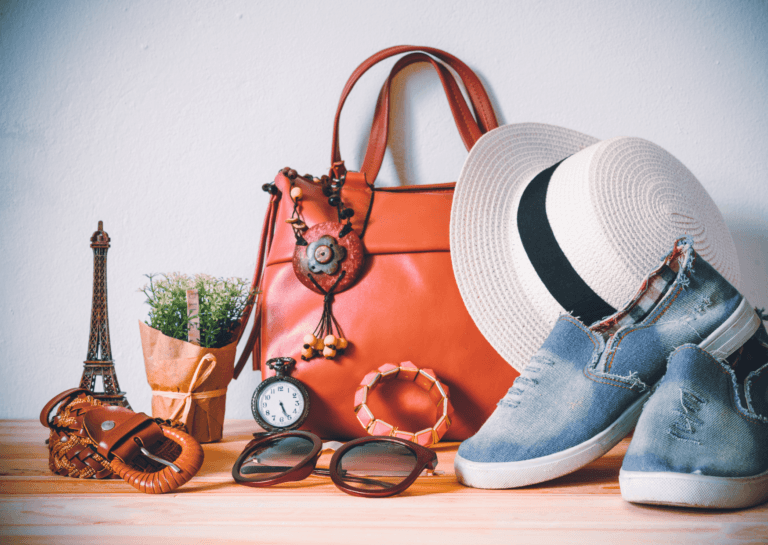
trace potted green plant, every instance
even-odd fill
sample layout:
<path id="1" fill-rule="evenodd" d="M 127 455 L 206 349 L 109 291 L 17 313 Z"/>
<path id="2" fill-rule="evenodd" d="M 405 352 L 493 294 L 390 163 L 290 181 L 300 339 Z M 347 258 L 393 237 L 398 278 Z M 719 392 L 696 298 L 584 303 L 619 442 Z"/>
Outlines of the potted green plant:
<path id="1" fill-rule="evenodd" d="M 246 280 L 239 278 L 222 279 L 202 274 L 191 276 L 178 273 L 147 275 L 149 281 L 141 290 L 146 296 L 150 308 L 147 321 L 139 323 L 147 379 L 153 391 L 152 406 L 153 417 L 179 420 L 185 424 L 190 434 L 202 443 L 216 441 L 222 438 L 227 386 L 233 376 L 236 347 L 243 312 L 253 298 Z"/>

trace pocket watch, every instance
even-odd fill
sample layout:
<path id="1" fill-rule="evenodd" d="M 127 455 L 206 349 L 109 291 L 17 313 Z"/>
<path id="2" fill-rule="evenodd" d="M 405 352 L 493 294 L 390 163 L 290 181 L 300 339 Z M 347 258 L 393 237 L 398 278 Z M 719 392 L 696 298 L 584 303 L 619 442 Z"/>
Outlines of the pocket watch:
<path id="1" fill-rule="evenodd" d="M 298 429 L 305 421 L 309 413 L 309 396 L 306 387 L 298 380 L 287 375 L 291 366 L 295 364 L 295 359 L 288 357 L 281 357 L 268 360 L 265 364 L 277 374 L 261 382 L 256 389 L 253 395 L 251 405 L 252 413 L 257 423 L 268 432 Z"/>

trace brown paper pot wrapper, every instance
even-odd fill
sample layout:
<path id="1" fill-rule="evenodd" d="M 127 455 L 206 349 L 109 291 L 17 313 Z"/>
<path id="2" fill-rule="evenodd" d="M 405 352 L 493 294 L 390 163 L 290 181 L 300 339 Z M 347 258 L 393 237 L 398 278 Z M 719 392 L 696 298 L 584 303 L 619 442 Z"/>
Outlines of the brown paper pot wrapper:
<path id="1" fill-rule="evenodd" d="M 177 419 L 185 424 L 190 435 L 201 443 L 218 441 L 222 438 L 226 399 L 226 388 L 233 377 L 236 342 L 219 349 L 205 348 L 180 340 L 169 337 L 140 321 L 139 326 L 148 384 L 152 387 L 152 414 L 154 418 Z"/>

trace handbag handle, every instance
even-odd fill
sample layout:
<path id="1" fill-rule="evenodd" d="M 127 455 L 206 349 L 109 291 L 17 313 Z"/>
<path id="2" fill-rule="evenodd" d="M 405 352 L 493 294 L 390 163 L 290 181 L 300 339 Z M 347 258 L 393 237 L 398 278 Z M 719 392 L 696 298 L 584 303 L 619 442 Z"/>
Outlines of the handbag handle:
<path id="1" fill-rule="evenodd" d="M 489 98 L 480 80 L 468 66 L 455 56 L 436 48 L 404 45 L 392 47 L 381 51 L 371 56 L 357 67 L 346 83 L 341 95 L 334 122 L 334 129 L 332 147 L 332 174 L 339 177 L 344 171 L 339 148 L 339 123 L 341 111 L 348 96 L 355 84 L 366 71 L 379 62 L 389 57 L 403 53 L 414 52 L 428 53 L 442 61 L 455 70 L 464 84 L 472 104 L 479 127 L 484 132 L 494 129 L 498 124 Z M 450 103 L 454 98 L 449 93 L 448 98 Z M 453 105 L 451 110 L 455 111 Z"/>
<path id="2" fill-rule="evenodd" d="M 391 89 L 394 78 L 406 67 L 417 62 L 430 62 L 440 78 L 456 124 L 463 142 L 468 151 L 485 132 L 479 127 L 462 94 L 458 84 L 451 73 L 445 66 L 426 54 L 420 53 L 411 53 L 399 59 L 392 69 L 380 92 L 378 97 L 365 156 L 362 166 L 359 170 L 364 173 L 368 182 L 374 184 L 383 161 L 388 140 Z"/>

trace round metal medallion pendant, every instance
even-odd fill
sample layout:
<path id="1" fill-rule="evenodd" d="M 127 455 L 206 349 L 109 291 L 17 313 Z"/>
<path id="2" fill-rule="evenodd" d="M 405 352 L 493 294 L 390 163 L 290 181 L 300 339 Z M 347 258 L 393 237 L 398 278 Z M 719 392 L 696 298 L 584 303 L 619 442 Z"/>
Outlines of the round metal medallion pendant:
<path id="1" fill-rule="evenodd" d="M 315 292 L 322 294 L 332 289 L 334 293 L 342 292 L 354 284 L 364 266 L 364 249 L 359 236 L 352 230 L 341 236 L 345 225 L 335 222 L 326 222 L 315 225 L 302 234 L 308 246 L 296 245 L 293 258 L 293 268 L 296 275 L 303 285 Z M 323 292 L 315 284 L 311 278 L 321 287 Z M 338 281 L 342 272 L 344 276 Z"/>

